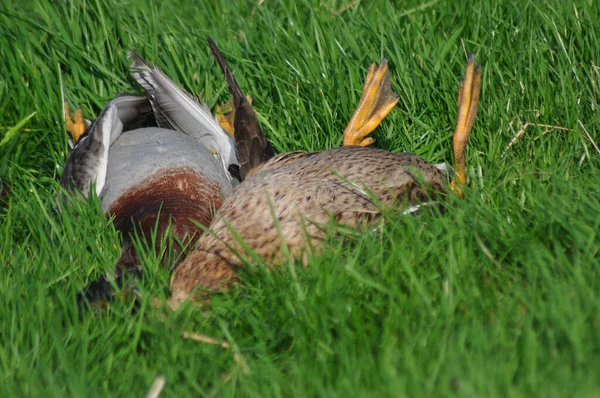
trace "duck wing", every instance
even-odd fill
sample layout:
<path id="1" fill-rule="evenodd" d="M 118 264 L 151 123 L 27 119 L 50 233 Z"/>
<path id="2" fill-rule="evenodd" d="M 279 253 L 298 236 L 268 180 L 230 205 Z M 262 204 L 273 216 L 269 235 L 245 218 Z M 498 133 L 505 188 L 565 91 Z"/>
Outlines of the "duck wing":
<path id="1" fill-rule="evenodd" d="M 123 125 L 123 130 L 126 131 L 130 130 L 133 126 L 144 123 L 148 119 L 153 116 L 153 110 L 151 104 L 146 96 L 138 96 L 128 93 L 119 93 L 110 103 L 116 106 L 118 117 Z M 114 141 L 119 136 L 111 136 L 111 146 Z"/>
<path id="2" fill-rule="evenodd" d="M 234 128 L 235 134 L 235 144 L 237 151 L 240 167 L 240 176 L 243 181 L 250 171 L 274 156 L 273 148 L 262 132 L 258 119 L 252 107 L 241 90 L 227 62 L 213 40 L 208 36 L 208 43 L 212 53 L 224 74 L 233 98 L 235 110 Z"/>
<path id="3" fill-rule="evenodd" d="M 155 65 L 150 65 L 134 51 L 129 51 L 128 58 L 134 61 L 130 67 L 133 78 L 143 87 L 152 106 L 157 124 L 161 127 L 180 131 L 197 139 L 217 157 L 227 172 L 227 176 L 231 180 L 230 166 L 239 166 L 234 141 L 221 127 L 206 105 L 200 102 L 194 97 L 176 84 Z"/>
<path id="4" fill-rule="evenodd" d="M 87 198 L 93 183 L 97 194 L 99 196 L 105 184 L 108 164 L 108 156 L 110 144 L 116 140 L 123 130 L 123 124 L 119 118 L 117 107 L 111 102 L 104 109 L 78 141 L 69 155 L 60 181 L 61 185 L 68 190 L 78 190 Z"/>

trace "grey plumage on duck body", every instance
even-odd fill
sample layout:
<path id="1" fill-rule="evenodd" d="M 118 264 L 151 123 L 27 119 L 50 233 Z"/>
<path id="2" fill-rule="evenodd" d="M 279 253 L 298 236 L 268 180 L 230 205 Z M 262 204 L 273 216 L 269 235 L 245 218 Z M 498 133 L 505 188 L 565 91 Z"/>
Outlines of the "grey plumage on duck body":
<path id="1" fill-rule="evenodd" d="M 93 184 L 101 202 L 103 211 L 114 219 L 115 227 L 124 234 L 124 251 L 120 263 L 127 267 L 137 262 L 129 236 L 136 228 L 147 238 L 155 228 L 159 215 L 158 232 L 160 237 L 170 225 L 178 239 L 184 243 L 198 232 L 197 224 L 209 225 L 215 210 L 239 183 L 239 164 L 234 140 L 222 128 L 206 106 L 177 85 L 157 67 L 148 65 L 136 52 L 130 52 L 132 75 L 145 90 L 145 97 L 123 93 L 109 103 L 75 145 L 68 158 L 61 179 L 61 185 L 72 190 L 78 190 L 87 197 Z M 150 114 L 159 127 L 131 128 Z"/>

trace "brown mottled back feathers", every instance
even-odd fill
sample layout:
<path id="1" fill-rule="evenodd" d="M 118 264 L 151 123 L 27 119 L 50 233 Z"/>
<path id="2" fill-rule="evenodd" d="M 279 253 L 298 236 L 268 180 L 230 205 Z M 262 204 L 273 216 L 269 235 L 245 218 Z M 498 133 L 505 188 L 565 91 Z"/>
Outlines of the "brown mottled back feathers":
<path id="1" fill-rule="evenodd" d="M 238 158 L 240 165 L 240 176 L 243 181 L 250 171 L 275 155 L 272 147 L 265 137 L 262 131 L 256 115 L 251 105 L 249 104 L 234 77 L 229 65 L 212 39 L 208 36 L 208 43 L 212 53 L 224 74 L 234 101 L 235 111 L 234 128 L 235 132 L 234 136 Z"/>
<path id="2" fill-rule="evenodd" d="M 243 264 L 234 251 L 244 254 L 244 250 L 230 230 L 232 230 L 269 265 L 276 265 L 285 261 L 285 253 L 276 223 L 278 224 L 288 250 L 293 258 L 302 258 L 309 246 L 317 248 L 326 235 L 322 225 L 333 219 L 339 224 L 354 227 L 375 222 L 380 214 L 378 202 L 386 205 L 403 206 L 412 205 L 427 199 L 429 190 L 443 191 L 446 184 L 442 172 L 416 155 L 409 153 L 392 153 L 379 149 L 359 147 L 343 147 L 319 152 L 285 154 L 275 157 L 261 166 L 225 200 L 211 226 L 211 233 L 204 235 L 194 250 L 177 269 L 172 282 L 172 292 L 175 300 L 183 298 L 197 285 L 213 290 L 224 288 L 235 276 L 235 267 Z"/>

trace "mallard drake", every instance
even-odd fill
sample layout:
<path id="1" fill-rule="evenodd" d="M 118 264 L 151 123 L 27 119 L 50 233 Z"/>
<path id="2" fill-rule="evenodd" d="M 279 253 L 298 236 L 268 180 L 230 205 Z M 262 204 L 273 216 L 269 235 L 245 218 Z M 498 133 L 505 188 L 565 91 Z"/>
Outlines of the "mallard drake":
<path id="1" fill-rule="evenodd" d="M 241 181 L 239 155 L 242 159 L 242 173 L 246 171 L 248 154 L 237 150 L 233 138 L 224 131 L 206 106 L 177 85 L 157 67 L 149 65 L 134 51 L 127 56 L 134 61 L 131 66 L 132 76 L 145 90 L 146 96 L 135 96 L 124 92 L 112 100 L 79 138 L 84 124 L 81 112 L 76 112 L 74 122 L 69 116 L 67 107 L 67 127 L 77 141 L 68 158 L 61 179 L 61 185 L 70 190 L 77 190 L 87 197 L 93 185 L 106 215 L 114 218 L 115 228 L 124 234 L 123 252 L 118 265 L 128 269 L 138 261 L 129 235 L 137 228 L 143 237 L 149 238 L 158 223 L 159 240 L 170 225 L 180 244 L 176 249 L 181 250 L 198 231 L 197 223 L 209 226 L 215 210 Z M 252 137 L 258 140 L 251 148 L 261 161 L 273 156 L 273 150 L 264 137 Z M 131 128 L 148 116 L 155 120 L 158 127 Z M 245 134 L 239 134 L 237 139 L 244 143 Z M 238 119 L 243 120 L 244 116 L 241 110 Z"/>
<path id="2" fill-rule="evenodd" d="M 189 298 L 209 300 L 203 292 L 226 290 L 230 284 L 236 281 L 236 270 L 244 264 L 242 258 L 249 250 L 261 257 L 268 266 L 280 265 L 287 257 L 306 259 L 305 255 L 310 247 L 318 249 L 325 236 L 322 226 L 333 219 L 340 224 L 352 227 L 374 223 L 380 216 L 381 205 L 396 206 L 402 209 L 426 200 L 432 192 L 453 191 L 460 195 L 466 180 L 464 151 L 476 116 L 480 90 L 481 72 L 472 54 L 468 59 L 466 72 L 459 89 L 457 122 L 453 137 L 454 177 L 450 185 L 441 169 L 410 153 L 392 153 L 384 150 L 364 147 L 372 142 L 367 136 L 381 121 L 398 100 L 391 90 L 389 72 L 385 60 L 378 66 L 372 65 L 368 71 L 360 103 L 344 133 L 344 143 L 348 146 L 317 152 L 297 152 L 278 155 L 250 170 L 247 178 L 226 198 L 206 233 L 201 237 L 192 251 L 175 270 L 171 284 L 171 306 L 176 307 Z M 221 66 L 231 90 L 241 93 L 225 61 L 213 42 L 209 39 L 210 47 Z M 244 127 L 236 119 L 236 132 Z"/>

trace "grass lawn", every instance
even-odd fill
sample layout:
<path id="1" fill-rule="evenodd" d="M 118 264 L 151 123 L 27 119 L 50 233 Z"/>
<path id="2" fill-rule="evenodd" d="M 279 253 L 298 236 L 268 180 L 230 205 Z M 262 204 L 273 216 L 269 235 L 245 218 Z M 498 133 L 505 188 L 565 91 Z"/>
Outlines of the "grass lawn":
<path id="1" fill-rule="evenodd" d="M 37 1 L 4 0 L 0 13 L 0 172 L 4 189 L 0 201 L 0 396 L 144 396 L 157 375 L 167 378 L 163 396 L 323 396 L 600 397 L 600 151 L 593 142 L 600 143 L 600 4 L 596 1 L 350 1 L 321 0 L 211 1 L 71 0 Z M 276 272 L 253 271 L 242 275 L 243 287 L 215 298 L 205 314 L 188 306 L 175 313 L 154 309 L 151 297 L 168 298 L 170 277 L 151 253 L 144 257 L 144 279 L 137 284 L 145 296 L 137 313 L 125 299 L 97 315 L 78 309 L 76 295 L 85 285 L 111 269 L 120 253 L 118 236 L 94 197 L 60 213 L 55 202 L 60 174 L 69 150 L 62 115 L 62 98 L 81 108 L 90 120 L 117 92 L 139 90 L 127 71 L 126 50 L 133 48 L 211 106 L 228 100 L 226 84 L 205 43 L 209 33 L 223 51 L 244 91 L 251 94 L 263 128 L 277 151 L 330 149 L 341 144 L 341 133 L 358 100 L 369 63 L 387 56 L 399 104 L 374 135 L 375 146 L 395 151 L 412 151 L 432 162 L 451 161 L 450 140 L 456 115 L 456 94 L 468 52 L 474 52 L 483 67 L 481 103 L 466 157 L 471 181 L 465 199 L 448 198 L 447 212 L 426 212 L 417 217 L 388 214 L 381 232 L 351 234 L 345 243 L 332 237 L 326 250 L 306 268 L 290 263 Z M 231 349 L 183 338 L 183 330 L 227 341 Z"/>

